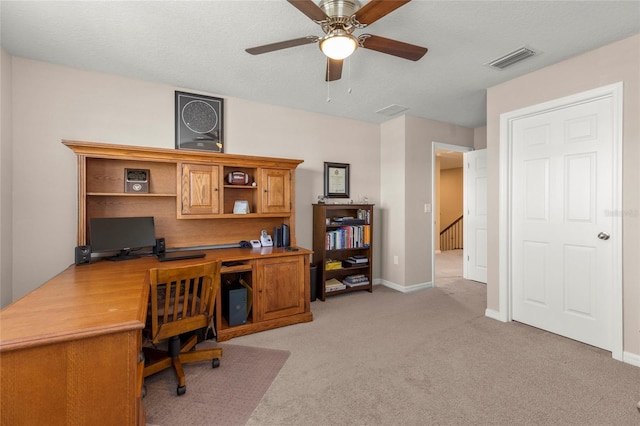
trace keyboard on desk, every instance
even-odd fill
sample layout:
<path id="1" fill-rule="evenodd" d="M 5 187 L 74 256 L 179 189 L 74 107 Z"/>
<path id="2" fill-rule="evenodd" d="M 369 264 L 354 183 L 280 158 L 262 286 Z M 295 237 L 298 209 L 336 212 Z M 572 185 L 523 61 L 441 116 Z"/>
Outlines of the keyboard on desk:
<path id="1" fill-rule="evenodd" d="M 181 260 L 188 259 L 201 258 L 205 257 L 205 253 L 199 252 L 165 252 L 167 253 L 158 254 L 157 257 L 160 262 L 168 261 Z"/>

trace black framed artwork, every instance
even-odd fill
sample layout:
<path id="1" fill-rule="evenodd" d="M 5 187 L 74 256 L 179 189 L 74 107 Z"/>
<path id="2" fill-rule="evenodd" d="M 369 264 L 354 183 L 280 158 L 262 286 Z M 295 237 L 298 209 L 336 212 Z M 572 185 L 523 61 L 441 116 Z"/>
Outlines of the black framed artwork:
<path id="1" fill-rule="evenodd" d="M 327 198 L 349 198 L 349 164 L 342 163 L 324 162 L 324 196 Z"/>
<path id="2" fill-rule="evenodd" d="M 214 97 L 175 91 L 175 100 L 176 149 L 185 149 L 216 152 L 224 152 L 223 147 L 223 99 Z"/>

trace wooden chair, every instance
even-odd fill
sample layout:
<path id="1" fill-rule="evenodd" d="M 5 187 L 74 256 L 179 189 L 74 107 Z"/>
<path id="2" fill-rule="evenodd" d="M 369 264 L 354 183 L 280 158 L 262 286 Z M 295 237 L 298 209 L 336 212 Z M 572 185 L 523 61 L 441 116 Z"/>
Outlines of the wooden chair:
<path id="1" fill-rule="evenodd" d="M 206 360 L 211 360 L 213 369 L 218 367 L 222 352 L 222 348 L 195 350 L 199 331 L 205 330 L 204 336 L 212 321 L 217 292 L 220 288 L 220 261 L 194 265 L 163 269 L 154 268 L 148 271 L 150 290 L 146 332 L 154 346 L 161 341 L 168 339 L 167 351 L 149 347 L 143 348 L 147 362 L 144 369 L 144 378 L 165 369 L 173 367 L 178 378 L 177 395 L 183 395 L 186 391 L 185 377 L 182 364 Z M 180 335 L 192 334 L 182 345 Z"/>

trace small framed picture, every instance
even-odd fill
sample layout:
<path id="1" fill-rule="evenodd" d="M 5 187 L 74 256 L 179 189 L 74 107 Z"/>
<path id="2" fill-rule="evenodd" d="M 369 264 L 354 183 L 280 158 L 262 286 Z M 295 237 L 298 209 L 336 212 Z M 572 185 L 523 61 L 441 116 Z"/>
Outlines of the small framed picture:
<path id="1" fill-rule="evenodd" d="M 176 91 L 175 98 L 176 149 L 185 149 L 224 153 L 223 144 L 223 99 L 219 98 Z"/>
<path id="2" fill-rule="evenodd" d="M 349 198 L 349 164 L 342 163 L 324 162 L 324 196 L 327 198 Z"/>

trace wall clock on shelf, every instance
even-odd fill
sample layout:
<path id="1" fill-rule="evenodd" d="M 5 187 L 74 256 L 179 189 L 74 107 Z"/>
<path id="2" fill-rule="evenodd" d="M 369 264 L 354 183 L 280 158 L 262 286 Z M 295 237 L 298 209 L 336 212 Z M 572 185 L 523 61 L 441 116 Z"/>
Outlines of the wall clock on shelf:
<path id="1" fill-rule="evenodd" d="M 223 147 L 223 99 L 219 98 L 176 91 L 175 95 L 176 133 L 176 149 L 185 149 L 215 152 L 224 152 Z"/>

